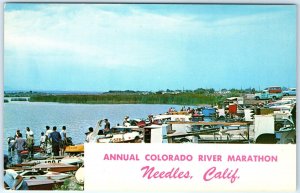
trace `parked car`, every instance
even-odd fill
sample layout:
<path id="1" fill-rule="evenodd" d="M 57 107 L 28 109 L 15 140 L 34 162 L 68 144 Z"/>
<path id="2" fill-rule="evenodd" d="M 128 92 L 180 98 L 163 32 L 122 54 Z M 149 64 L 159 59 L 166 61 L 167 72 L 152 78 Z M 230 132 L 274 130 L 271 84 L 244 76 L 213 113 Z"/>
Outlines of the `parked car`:
<path id="1" fill-rule="evenodd" d="M 282 93 L 282 88 L 279 86 L 270 86 L 272 87 L 268 87 L 263 90 L 265 90 L 269 93 L 271 94 L 272 93 Z"/>
<path id="2" fill-rule="evenodd" d="M 290 89 L 283 91 L 283 95 L 286 96 L 296 96 L 296 88 L 290 88 Z"/>
<path id="3" fill-rule="evenodd" d="M 281 93 L 269 93 L 268 91 L 264 90 L 263 92 L 259 93 L 255 93 L 255 99 L 258 100 L 263 100 L 270 99 L 277 100 L 282 98 L 283 94 Z"/>

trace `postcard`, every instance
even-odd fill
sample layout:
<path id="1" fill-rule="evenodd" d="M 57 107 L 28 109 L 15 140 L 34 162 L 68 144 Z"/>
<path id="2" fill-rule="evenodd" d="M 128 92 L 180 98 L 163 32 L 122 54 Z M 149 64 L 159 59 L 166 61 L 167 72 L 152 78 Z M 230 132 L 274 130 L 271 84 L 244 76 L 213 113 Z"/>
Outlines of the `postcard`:
<path id="1" fill-rule="evenodd" d="M 296 131 L 297 55 L 296 50 L 297 4 L 243 4 L 159 3 L 44 3 L 6 2 L 4 6 L 4 95 L 3 103 L 4 137 L 4 170 L 3 181 L 5 190 L 60 190 L 118 192 L 203 192 L 258 191 L 263 192 L 296 191 Z"/>

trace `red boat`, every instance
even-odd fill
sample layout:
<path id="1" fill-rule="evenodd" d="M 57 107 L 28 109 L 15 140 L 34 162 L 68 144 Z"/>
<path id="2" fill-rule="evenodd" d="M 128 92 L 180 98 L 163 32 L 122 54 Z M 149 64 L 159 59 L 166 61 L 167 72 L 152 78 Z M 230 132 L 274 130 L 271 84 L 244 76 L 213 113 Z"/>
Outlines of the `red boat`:
<path id="1" fill-rule="evenodd" d="M 41 152 L 42 150 L 39 146 L 35 146 L 33 147 L 34 153 Z M 20 152 L 22 153 L 20 154 L 24 155 L 27 155 L 28 154 L 28 150 L 24 150 Z"/>
<path id="2" fill-rule="evenodd" d="M 65 182 L 62 180 L 41 180 L 31 179 L 29 180 L 24 180 L 27 182 L 29 190 L 52 190 L 56 187 L 62 186 L 61 185 Z"/>

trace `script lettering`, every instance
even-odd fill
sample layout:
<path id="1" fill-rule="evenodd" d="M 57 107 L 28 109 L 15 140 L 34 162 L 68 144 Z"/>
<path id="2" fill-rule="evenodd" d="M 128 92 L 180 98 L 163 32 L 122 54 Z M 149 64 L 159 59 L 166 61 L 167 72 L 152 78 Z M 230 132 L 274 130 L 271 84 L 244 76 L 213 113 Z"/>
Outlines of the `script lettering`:
<path id="1" fill-rule="evenodd" d="M 214 179 L 226 179 L 230 180 L 231 183 L 234 183 L 238 178 L 239 180 L 239 176 L 237 176 L 238 168 L 234 170 L 229 170 L 231 169 L 227 168 L 223 171 L 217 171 L 217 169 L 216 167 L 212 167 L 206 171 L 203 176 L 204 181 L 210 181 Z"/>

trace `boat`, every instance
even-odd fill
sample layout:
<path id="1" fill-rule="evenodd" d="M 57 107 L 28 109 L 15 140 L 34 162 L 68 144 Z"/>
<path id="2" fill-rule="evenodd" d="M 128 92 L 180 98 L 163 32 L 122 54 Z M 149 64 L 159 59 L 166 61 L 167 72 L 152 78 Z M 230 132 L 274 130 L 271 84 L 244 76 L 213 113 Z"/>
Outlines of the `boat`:
<path id="1" fill-rule="evenodd" d="M 61 163 L 73 165 L 82 165 L 84 161 L 83 158 L 84 157 L 69 156 L 67 157 L 63 157 L 65 158 L 61 159 Z"/>
<path id="2" fill-rule="evenodd" d="M 111 133 L 104 135 L 98 135 L 97 143 L 130 143 L 132 142 L 136 143 L 140 142 L 140 139 L 143 138 L 143 137 L 140 131 L 135 130 L 140 128 L 137 126 L 116 126 L 111 128 Z"/>
<path id="3" fill-rule="evenodd" d="M 275 132 L 275 136 L 278 142 L 276 143 L 283 144 L 295 144 L 296 142 L 296 129 L 293 127 L 284 127 L 279 130 L 280 131 Z"/>
<path id="4" fill-rule="evenodd" d="M 56 187 L 58 187 L 62 185 L 63 185 L 64 181 L 62 180 L 40 180 L 34 179 L 30 179 L 28 180 L 24 180 L 27 182 L 29 190 L 52 190 Z"/>
<path id="5" fill-rule="evenodd" d="M 75 153 L 75 154 L 79 153 L 83 153 L 84 151 L 84 144 L 77 144 L 79 145 L 74 145 L 66 146 L 65 151 L 65 153 Z"/>
<path id="6" fill-rule="evenodd" d="M 246 127 L 244 128 L 248 130 L 247 123 L 241 123 L 237 122 L 233 123 L 221 122 L 207 122 L 204 121 L 200 122 L 169 122 L 172 131 L 174 127 L 179 128 L 178 125 L 184 125 L 187 127 L 186 131 L 182 130 L 177 131 L 171 134 L 167 134 L 168 142 L 171 143 L 200 143 L 207 142 L 205 143 L 216 142 L 220 142 L 218 143 L 225 142 L 227 143 L 232 142 L 242 142 L 247 140 L 247 137 L 235 138 L 237 139 L 228 138 L 228 136 L 232 136 L 231 132 L 234 131 L 240 131 L 239 127 L 244 126 Z M 228 127 L 234 127 L 237 129 L 230 128 Z M 226 137 L 221 137 L 225 135 Z M 231 134 L 226 133 L 230 132 Z"/>
<path id="7" fill-rule="evenodd" d="M 79 168 L 78 167 L 73 165 L 61 163 L 40 163 L 42 164 L 38 164 L 32 167 L 33 169 L 42 170 L 46 170 L 56 172 L 62 172 L 60 173 L 75 171 Z"/>
<path id="8" fill-rule="evenodd" d="M 61 161 L 61 159 L 44 159 L 40 160 L 32 160 L 27 163 L 34 164 L 49 163 L 60 163 Z"/>
<path id="9" fill-rule="evenodd" d="M 177 121 L 170 121 L 165 124 L 146 126 L 144 129 L 144 143 L 204 143 L 202 142 L 211 143 L 247 143 L 253 139 L 248 136 L 250 128 L 250 123 L 246 122 L 205 122 Z M 187 129 L 181 129 L 183 128 L 189 128 Z"/>
<path id="10" fill-rule="evenodd" d="M 11 165 L 11 167 L 20 167 L 33 166 L 36 164 L 28 162 L 22 162 L 24 163 L 16 164 Z"/>
<path id="11" fill-rule="evenodd" d="M 41 147 L 37 146 L 34 146 L 33 149 L 34 152 L 41 152 L 42 151 Z M 21 150 L 21 155 L 28 155 L 29 151 L 27 150 L 23 150 L 22 152 Z"/>
<path id="12" fill-rule="evenodd" d="M 83 165 L 76 171 L 75 176 L 75 178 L 78 184 L 83 185 L 84 183 L 84 165 Z"/>
<path id="13" fill-rule="evenodd" d="M 43 160 L 55 157 L 55 158 L 59 158 L 63 156 L 50 156 L 46 154 L 39 152 L 37 153 L 35 153 L 32 159 L 35 160 Z"/>
<path id="14" fill-rule="evenodd" d="M 172 111 L 174 112 L 171 111 L 166 113 L 169 115 L 189 115 L 190 113 L 186 111 Z"/>
<path id="15" fill-rule="evenodd" d="M 82 164 L 83 162 L 83 155 L 82 157 L 72 156 L 65 156 L 67 157 L 60 156 L 56 156 L 54 157 L 50 157 L 46 159 L 40 159 L 32 160 L 28 162 L 23 163 L 23 165 L 21 166 L 34 165 L 44 163 L 63 163 L 73 165 Z"/>
<path id="16" fill-rule="evenodd" d="M 20 173 L 21 176 L 25 179 L 29 179 L 46 180 L 50 180 L 48 179 L 56 180 L 60 180 L 65 179 L 71 177 L 71 175 L 70 174 L 55 172 L 48 171 L 36 170 L 28 170 Z"/>
<path id="17" fill-rule="evenodd" d="M 179 113 L 175 114 L 168 114 L 170 113 L 167 114 L 157 115 L 153 117 L 153 124 L 162 124 L 169 121 L 182 121 L 182 122 L 186 121 L 190 121 L 192 118 L 192 116 L 193 115 L 184 113 L 178 114 Z"/>
<path id="18" fill-rule="evenodd" d="M 20 164 L 13 164 L 8 168 L 16 171 L 17 171 L 17 172 L 25 170 L 30 169 L 35 165 L 34 163 L 24 162 Z"/>

